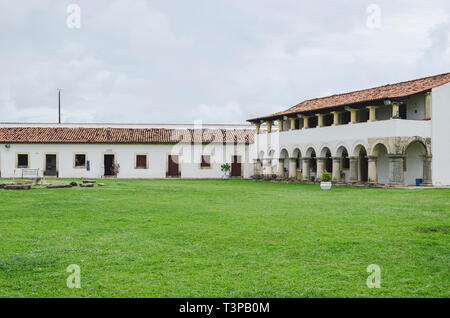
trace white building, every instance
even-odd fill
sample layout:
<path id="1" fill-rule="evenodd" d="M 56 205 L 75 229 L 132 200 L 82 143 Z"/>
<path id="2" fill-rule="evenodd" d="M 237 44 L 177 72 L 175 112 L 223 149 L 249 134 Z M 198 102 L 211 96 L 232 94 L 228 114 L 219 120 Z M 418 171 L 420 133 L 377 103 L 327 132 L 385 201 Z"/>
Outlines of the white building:
<path id="1" fill-rule="evenodd" d="M 231 165 L 231 176 L 249 178 L 253 171 L 251 148 L 254 136 L 254 129 L 246 125 L 218 125 L 199 128 L 191 125 L 153 125 L 93 124 L 24 124 L 10 123 L 0 125 L 0 176 L 9 178 L 36 175 L 51 177 L 74 178 L 94 178 L 107 177 L 130 178 L 162 178 L 171 177 L 194 178 L 220 178 L 223 174 L 220 167 L 224 162 Z"/>
<path id="2" fill-rule="evenodd" d="M 91 124 L 34 124 L 6 123 L 0 124 L 0 177 L 18 177 L 36 174 L 48 176 L 95 178 L 113 176 L 120 178 L 162 178 L 171 177 L 194 178 L 218 178 L 222 176 L 220 166 L 224 163 L 230 163 L 232 176 L 240 177 L 301 179 L 305 181 L 320 181 L 324 169 L 330 172 L 335 183 L 384 184 L 395 186 L 404 185 L 414 185 L 418 181 L 425 185 L 450 185 L 450 124 L 450 73 L 342 94 L 308 100 L 281 112 L 248 120 L 255 125 L 256 129 L 243 125 L 210 125 L 202 127 L 191 125 Z"/>
<path id="3" fill-rule="evenodd" d="M 255 176 L 268 178 L 279 177 L 300 178 L 305 181 L 320 181 L 324 169 L 332 173 L 333 182 L 385 184 L 396 186 L 416 184 L 416 179 L 424 185 L 431 184 L 438 186 L 450 185 L 450 83 L 450 73 L 425 78 L 337 95 L 308 100 L 281 112 L 248 120 L 256 126 L 255 149 Z"/>

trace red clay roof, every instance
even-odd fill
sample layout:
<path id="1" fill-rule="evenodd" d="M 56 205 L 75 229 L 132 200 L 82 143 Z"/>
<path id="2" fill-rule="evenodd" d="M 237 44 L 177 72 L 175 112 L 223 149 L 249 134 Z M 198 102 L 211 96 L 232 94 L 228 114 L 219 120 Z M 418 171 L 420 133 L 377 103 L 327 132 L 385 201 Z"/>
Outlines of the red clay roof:
<path id="1" fill-rule="evenodd" d="M 286 110 L 266 116 L 250 119 L 247 121 L 254 121 L 260 119 L 266 119 L 304 112 L 341 106 L 345 106 L 358 103 L 387 99 L 391 99 L 404 97 L 423 92 L 450 82 L 450 73 L 446 73 L 444 74 L 436 75 L 409 81 L 386 85 L 374 88 L 367 89 L 308 100 L 302 102 Z"/>
<path id="2" fill-rule="evenodd" d="M 174 144 L 179 142 L 196 143 L 244 143 L 248 144 L 254 142 L 254 130 L 240 129 L 226 130 L 228 129 L 176 129 L 154 128 L 139 129 L 131 128 L 65 128 L 43 127 L 16 127 L 10 128 L 4 127 L 0 127 L 0 143 L 77 143 L 110 144 Z"/>

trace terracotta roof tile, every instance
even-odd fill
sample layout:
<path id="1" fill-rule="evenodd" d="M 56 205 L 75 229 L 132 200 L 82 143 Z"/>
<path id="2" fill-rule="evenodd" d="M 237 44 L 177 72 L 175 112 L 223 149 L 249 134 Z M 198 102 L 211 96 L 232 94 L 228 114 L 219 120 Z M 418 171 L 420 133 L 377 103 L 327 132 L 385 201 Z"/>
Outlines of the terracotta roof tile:
<path id="1" fill-rule="evenodd" d="M 123 128 L 65 128 L 43 127 L 0 127 L 0 143 L 80 143 L 123 144 L 127 143 L 136 144 L 174 144 L 179 142 L 196 143 L 253 143 L 255 131 L 250 129 L 205 129 L 201 130 L 185 129 L 173 129 L 157 128 L 143 129 L 131 128 L 127 129 Z"/>
<path id="2" fill-rule="evenodd" d="M 423 92 L 450 82 L 450 73 L 447 73 L 409 81 L 386 85 L 374 88 L 367 89 L 329 96 L 325 97 L 312 99 L 304 101 L 286 110 L 266 116 L 250 119 L 247 121 L 254 121 L 260 119 L 266 119 L 279 117 L 292 114 L 317 110 L 366 102 L 388 99 L 400 98 Z"/>

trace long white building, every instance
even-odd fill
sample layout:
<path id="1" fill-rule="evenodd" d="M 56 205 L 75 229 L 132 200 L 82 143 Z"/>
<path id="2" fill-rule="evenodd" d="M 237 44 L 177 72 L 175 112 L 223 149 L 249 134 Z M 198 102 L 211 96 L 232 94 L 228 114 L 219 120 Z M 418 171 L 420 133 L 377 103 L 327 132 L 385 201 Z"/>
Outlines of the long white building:
<path id="1" fill-rule="evenodd" d="M 337 95 L 307 100 L 286 110 L 270 115 L 249 119 L 253 125 L 209 125 L 200 127 L 196 125 L 144 124 L 56 124 L 0 123 L 0 176 L 8 178 L 35 175 L 50 177 L 85 178 L 115 177 L 120 178 L 218 178 L 222 176 L 220 166 L 225 163 L 231 164 L 231 177 L 281 179 L 295 179 L 307 182 L 321 180 L 323 170 L 331 171 L 333 182 L 355 184 L 381 184 L 395 186 L 422 184 L 439 186 L 450 185 L 450 82 L 450 73 Z"/>
<path id="2" fill-rule="evenodd" d="M 277 113 L 247 120 L 255 125 L 257 133 L 255 140 L 255 176 L 268 178 L 277 177 L 300 178 L 305 181 L 320 181 L 324 169 L 332 173 L 333 182 L 384 184 L 395 186 L 420 184 L 441 186 L 450 184 L 450 73 L 430 77 L 305 101 L 286 110 Z"/>
<path id="3" fill-rule="evenodd" d="M 165 125 L 107 124 L 0 124 L 0 167 L 1 177 L 22 177 L 37 176 L 71 178 L 99 178 L 106 177 L 129 178 L 220 178 L 223 174 L 220 167 L 224 163 L 229 163 L 231 167 L 230 176 L 249 178 L 253 172 L 252 155 L 249 148 L 253 144 L 254 132 L 249 126 L 225 125 L 215 125 L 201 128 L 189 125 Z"/>

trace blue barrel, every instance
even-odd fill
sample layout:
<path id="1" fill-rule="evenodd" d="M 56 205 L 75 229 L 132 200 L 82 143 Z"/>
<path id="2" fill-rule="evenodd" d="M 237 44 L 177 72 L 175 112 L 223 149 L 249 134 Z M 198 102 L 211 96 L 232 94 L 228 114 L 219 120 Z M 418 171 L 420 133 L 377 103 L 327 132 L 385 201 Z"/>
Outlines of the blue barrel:
<path id="1" fill-rule="evenodd" d="M 423 179 L 419 178 L 414 180 L 416 181 L 416 186 L 419 186 L 423 181 Z"/>

